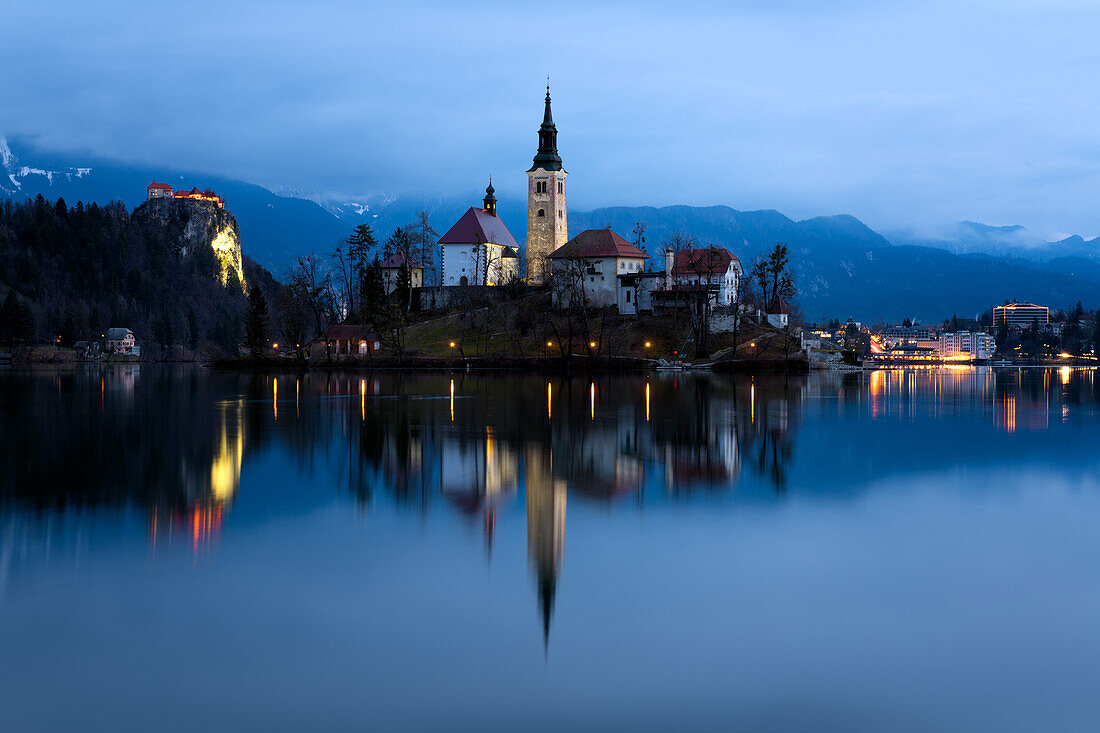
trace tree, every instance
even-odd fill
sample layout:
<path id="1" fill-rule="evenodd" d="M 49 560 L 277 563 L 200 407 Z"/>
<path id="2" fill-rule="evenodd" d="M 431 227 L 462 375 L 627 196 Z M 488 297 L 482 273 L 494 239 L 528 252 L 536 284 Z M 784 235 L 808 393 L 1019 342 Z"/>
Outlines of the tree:
<path id="1" fill-rule="evenodd" d="M 276 302 L 277 308 L 276 321 L 280 336 L 287 348 L 293 348 L 296 356 L 299 360 L 304 360 L 309 339 L 307 333 L 311 319 L 311 315 L 301 302 L 293 296 L 288 288 L 284 288 L 279 291 Z"/>
<path id="2" fill-rule="evenodd" d="M 152 326 L 154 339 L 165 353 L 168 357 L 168 351 L 172 345 L 173 341 L 173 328 L 171 320 L 166 314 L 162 314 L 161 316 L 154 320 Z"/>
<path id="3" fill-rule="evenodd" d="M 327 326 L 336 320 L 335 298 L 331 283 L 331 276 L 324 269 L 320 260 L 315 255 L 299 258 L 286 277 L 288 290 L 292 298 L 298 301 L 300 307 L 311 315 L 313 323 L 313 333 L 309 340 L 318 336 L 323 335 Z"/>
<path id="4" fill-rule="evenodd" d="M 255 358 L 262 355 L 267 341 L 268 317 L 268 305 L 260 287 L 253 285 L 248 297 L 248 303 L 245 314 L 245 324 L 246 342 L 251 356 Z"/>
<path id="5" fill-rule="evenodd" d="M 413 233 L 410 227 L 397 227 L 387 239 L 383 248 L 384 255 L 388 258 L 394 255 L 398 255 L 397 259 L 406 269 L 410 266 L 417 266 Z M 405 312 L 408 313 L 411 309 L 411 301 L 412 295 L 411 288 L 407 288 L 404 294 L 405 306 Z"/>
<path id="6" fill-rule="evenodd" d="M 791 299 L 794 294 L 793 276 L 789 270 L 789 260 L 787 243 L 779 242 L 766 258 L 758 257 L 754 259 L 751 276 L 759 290 L 761 306 L 765 313 L 773 313 L 778 307 L 780 299 L 787 300 Z"/>
<path id="7" fill-rule="evenodd" d="M 377 247 L 377 242 L 369 223 L 364 223 L 356 226 L 354 230 L 334 249 L 333 256 L 338 282 L 339 298 L 342 302 L 343 315 L 347 317 L 358 312 L 361 307 L 359 296 L 362 289 L 362 280 L 371 255 Z"/>
<path id="8" fill-rule="evenodd" d="M 189 339 L 188 343 L 191 350 L 195 350 L 197 348 L 199 339 L 199 328 L 195 311 L 193 307 L 189 307 L 187 316 Z"/>
<path id="9" fill-rule="evenodd" d="M 442 277 L 438 269 L 438 243 L 439 235 L 431 224 L 429 212 L 422 210 L 417 213 L 416 221 L 406 227 L 410 233 L 410 237 L 418 264 L 432 275 L 432 284 L 442 286 Z M 422 285 L 429 285 L 426 280 Z"/>

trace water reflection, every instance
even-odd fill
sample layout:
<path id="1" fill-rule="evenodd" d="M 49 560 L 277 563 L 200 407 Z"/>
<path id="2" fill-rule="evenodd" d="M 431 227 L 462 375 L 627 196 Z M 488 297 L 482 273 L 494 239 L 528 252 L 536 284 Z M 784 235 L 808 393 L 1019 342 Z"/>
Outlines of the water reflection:
<path id="1" fill-rule="evenodd" d="M 545 641 L 548 645 L 559 578 L 563 573 L 568 502 L 628 503 L 637 507 L 733 495 L 747 482 L 746 496 L 780 499 L 791 489 L 843 498 L 874 478 L 979 456 L 995 434 L 1042 433 L 1094 414 L 1098 393 L 1093 370 L 905 370 L 790 378 L 730 378 L 711 375 L 564 377 L 461 374 L 327 373 L 240 375 L 198 370 L 124 367 L 45 371 L 11 371 L 0 377 L 3 434 L 0 493 L 5 521 L 0 556 L 0 589 L 14 566 L 50 546 L 55 553 L 58 526 L 67 538 L 88 513 L 104 510 L 140 512 L 153 551 L 182 544 L 197 556 L 212 552 L 232 513 L 251 456 L 273 448 L 291 456 L 304 475 L 321 471 L 366 510 L 382 499 L 423 517 L 437 505 L 477 525 L 491 558 L 499 521 L 526 521 L 527 552 Z M 293 506 L 316 500 L 288 481 L 279 500 Z M 1051 455 L 1058 438 L 1020 442 L 1017 450 Z M 800 448 L 799 429 L 807 419 L 821 424 Z M 507 511 L 522 500 L 524 512 Z"/>

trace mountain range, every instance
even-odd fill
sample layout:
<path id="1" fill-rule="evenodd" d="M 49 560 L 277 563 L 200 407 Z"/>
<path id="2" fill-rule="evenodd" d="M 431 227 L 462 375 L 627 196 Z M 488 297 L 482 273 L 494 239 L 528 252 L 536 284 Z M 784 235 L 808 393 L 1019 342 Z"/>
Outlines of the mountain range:
<path id="1" fill-rule="evenodd" d="M 789 244 L 798 293 L 797 302 L 806 318 L 816 320 L 828 317 L 897 321 L 907 317 L 929 323 L 954 315 L 973 316 L 1012 297 L 1065 309 L 1080 300 L 1088 307 L 1100 306 L 1100 238 L 1069 237 L 1050 243 L 1018 226 L 997 227 L 966 221 L 927 236 L 904 231 L 878 233 L 854 217 L 843 214 L 796 221 L 774 210 L 742 211 L 726 206 L 615 207 L 569 211 L 571 233 L 607 225 L 630 240 L 637 222 L 646 224 L 644 245 L 658 270 L 661 243 L 677 230 L 693 234 L 700 243 L 728 247 L 749 268 L 753 259 L 782 241 Z M 283 273 L 298 255 L 326 254 L 358 223 L 369 222 L 381 240 L 395 227 L 412 222 L 420 210 L 428 211 L 440 235 L 471 205 L 480 205 L 482 193 L 474 190 L 469 196 L 379 195 L 356 201 L 333 201 L 300 192 L 270 189 L 229 178 L 70 154 L 49 154 L 18 138 L 9 143 L 0 136 L 0 197 L 64 197 L 67 202 L 120 200 L 133 207 L 144 201 L 147 185 L 152 179 L 180 188 L 214 188 L 239 221 L 243 251 L 276 274 Z M 497 209 L 519 243 L 525 239 L 526 201 L 502 196 Z"/>

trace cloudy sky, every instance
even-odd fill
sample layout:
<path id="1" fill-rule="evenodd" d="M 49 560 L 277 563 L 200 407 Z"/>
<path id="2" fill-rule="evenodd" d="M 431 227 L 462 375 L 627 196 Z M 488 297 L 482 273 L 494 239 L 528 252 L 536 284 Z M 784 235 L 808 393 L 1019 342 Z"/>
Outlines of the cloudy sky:
<path id="1" fill-rule="evenodd" d="M 1014 0 L 937 2 L 758 0 L 736 3 L 558 0 L 554 3 L 436 2 L 21 2 L 5 7 L 0 40 L 0 134 L 31 137 L 42 148 L 210 172 L 341 198 L 377 193 L 427 192 L 477 197 L 490 173 L 502 194 L 520 196 L 536 141 L 545 76 L 549 74 L 573 207 L 619 204 L 726 204 L 742 209 L 775 208 L 797 218 L 851 212 L 876 228 L 931 227 L 965 218 L 999 224 L 1020 223 L 1046 235 L 1100 233 L 1100 2 Z"/>

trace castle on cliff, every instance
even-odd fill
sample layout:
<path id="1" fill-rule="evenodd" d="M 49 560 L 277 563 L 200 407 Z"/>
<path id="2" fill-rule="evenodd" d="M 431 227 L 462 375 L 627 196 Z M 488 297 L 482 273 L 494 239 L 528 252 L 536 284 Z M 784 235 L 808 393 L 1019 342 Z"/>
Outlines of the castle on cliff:
<path id="1" fill-rule="evenodd" d="M 173 191 L 172 187 L 164 183 L 151 182 L 147 188 L 147 200 L 171 198 L 178 199 L 187 199 L 212 203 L 221 209 L 225 208 L 224 200 L 209 189 L 199 190 L 196 186 L 189 191 Z"/>

